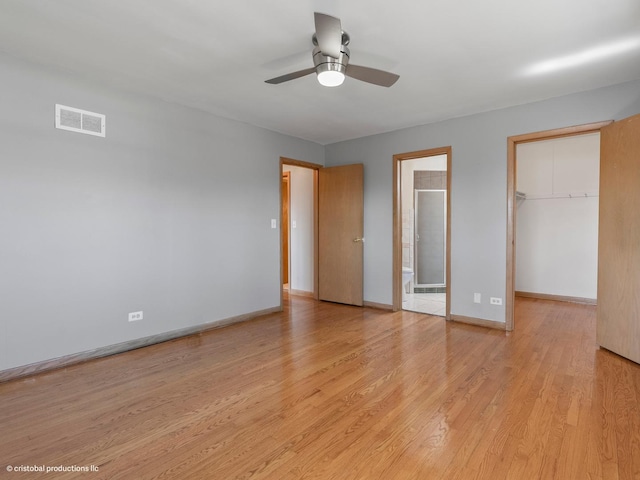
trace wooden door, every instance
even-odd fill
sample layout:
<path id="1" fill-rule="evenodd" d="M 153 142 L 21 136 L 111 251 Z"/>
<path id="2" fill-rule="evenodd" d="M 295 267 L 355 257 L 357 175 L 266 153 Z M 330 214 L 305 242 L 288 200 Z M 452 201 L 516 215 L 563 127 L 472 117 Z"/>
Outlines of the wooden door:
<path id="1" fill-rule="evenodd" d="M 363 164 L 344 165 L 319 169 L 318 202 L 318 287 L 320 300 L 362 306 L 363 302 L 363 185 Z"/>
<path id="2" fill-rule="evenodd" d="M 598 277 L 597 341 L 600 346 L 640 364 L 640 114 L 602 128 L 601 135 Z"/>

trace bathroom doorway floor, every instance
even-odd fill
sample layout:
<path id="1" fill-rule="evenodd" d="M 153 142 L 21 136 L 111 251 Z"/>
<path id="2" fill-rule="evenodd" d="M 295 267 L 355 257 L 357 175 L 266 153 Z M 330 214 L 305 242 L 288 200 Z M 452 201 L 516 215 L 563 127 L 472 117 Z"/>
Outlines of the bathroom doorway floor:
<path id="1" fill-rule="evenodd" d="M 412 294 L 405 294 L 402 304 L 402 309 L 416 312 L 445 317 L 446 315 L 446 293 L 414 293 Z"/>

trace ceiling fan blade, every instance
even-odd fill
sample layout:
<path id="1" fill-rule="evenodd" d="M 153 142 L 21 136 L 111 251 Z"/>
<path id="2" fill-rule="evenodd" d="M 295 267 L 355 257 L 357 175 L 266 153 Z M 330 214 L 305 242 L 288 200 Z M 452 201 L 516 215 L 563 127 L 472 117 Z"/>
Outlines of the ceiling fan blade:
<path id="1" fill-rule="evenodd" d="M 346 69 L 345 75 L 361 81 L 385 87 L 390 87 L 399 79 L 399 75 L 384 71 L 367 67 L 357 65 L 349 64 Z"/>
<path id="2" fill-rule="evenodd" d="M 265 81 L 265 83 L 274 84 L 278 84 L 298 78 L 302 77 L 315 72 L 316 71 L 315 67 L 311 67 L 306 69 L 284 75 L 270 79 Z"/>
<path id="3" fill-rule="evenodd" d="M 338 59 L 341 53 L 342 39 L 342 32 L 340 19 L 321 13 L 315 12 L 314 15 L 315 22 L 316 36 L 319 48 L 324 55 Z"/>

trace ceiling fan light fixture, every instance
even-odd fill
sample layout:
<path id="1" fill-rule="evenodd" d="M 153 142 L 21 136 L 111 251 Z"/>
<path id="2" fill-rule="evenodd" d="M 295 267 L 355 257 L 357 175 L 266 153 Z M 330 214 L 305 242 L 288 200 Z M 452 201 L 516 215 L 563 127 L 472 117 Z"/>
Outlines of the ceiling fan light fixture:
<path id="1" fill-rule="evenodd" d="M 330 62 L 320 64 L 316 66 L 317 79 L 320 84 L 327 87 L 334 87 L 339 86 L 344 82 L 346 69 L 344 65 L 335 61 L 328 61 Z"/>
<path id="2" fill-rule="evenodd" d="M 324 86 L 329 87 L 333 87 L 340 86 L 344 82 L 345 76 L 342 72 L 333 70 L 325 70 L 317 73 L 317 78 L 319 83 Z"/>

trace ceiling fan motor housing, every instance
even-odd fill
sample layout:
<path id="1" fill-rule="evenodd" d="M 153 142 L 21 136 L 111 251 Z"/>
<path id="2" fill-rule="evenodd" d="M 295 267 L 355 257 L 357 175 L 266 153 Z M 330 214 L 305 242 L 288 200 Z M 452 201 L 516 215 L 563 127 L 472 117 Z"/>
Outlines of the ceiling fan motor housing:
<path id="1" fill-rule="evenodd" d="M 318 82 L 322 85 L 328 87 L 336 87 L 343 84 L 348 71 L 348 77 L 368 83 L 385 87 L 390 87 L 398 80 L 399 75 L 377 69 L 353 64 L 349 67 L 350 52 L 347 47 L 350 43 L 350 36 L 341 29 L 340 19 L 324 14 L 316 12 L 314 13 L 316 32 L 312 37 L 312 42 L 315 47 L 312 52 L 314 66 L 264 81 L 270 84 L 278 84 L 316 73 Z"/>
<path id="2" fill-rule="evenodd" d="M 318 47 L 314 48 L 312 53 L 317 75 L 325 71 L 337 71 L 345 74 L 347 65 L 348 65 L 350 53 L 348 47 L 342 45 L 340 55 L 337 59 L 330 56 L 324 55 Z"/>

